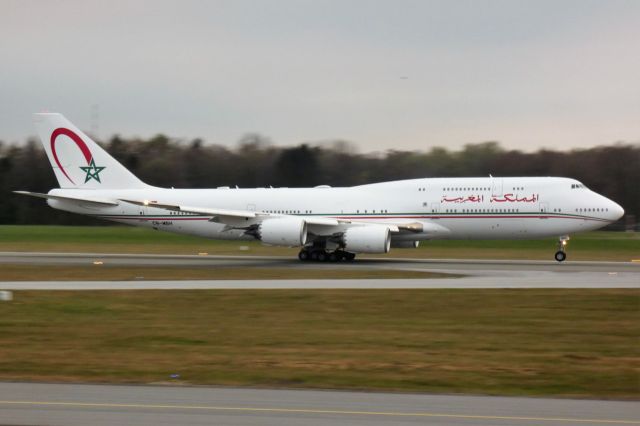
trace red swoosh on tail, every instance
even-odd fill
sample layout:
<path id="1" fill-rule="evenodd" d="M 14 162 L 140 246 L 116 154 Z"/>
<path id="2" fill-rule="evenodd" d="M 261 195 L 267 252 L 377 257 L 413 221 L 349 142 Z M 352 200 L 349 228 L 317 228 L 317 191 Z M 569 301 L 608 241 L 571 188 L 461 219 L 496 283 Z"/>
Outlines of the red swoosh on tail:
<path id="1" fill-rule="evenodd" d="M 66 128 L 57 128 L 52 132 L 50 142 L 52 154 L 55 161 L 59 168 L 71 183 L 76 184 L 69 176 L 64 168 L 59 161 L 55 147 L 55 143 L 58 136 L 64 135 L 72 139 L 81 151 L 88 165 L 92 159 L 92 155 L 87 145 L 77 134 L 70 130 Z"/>

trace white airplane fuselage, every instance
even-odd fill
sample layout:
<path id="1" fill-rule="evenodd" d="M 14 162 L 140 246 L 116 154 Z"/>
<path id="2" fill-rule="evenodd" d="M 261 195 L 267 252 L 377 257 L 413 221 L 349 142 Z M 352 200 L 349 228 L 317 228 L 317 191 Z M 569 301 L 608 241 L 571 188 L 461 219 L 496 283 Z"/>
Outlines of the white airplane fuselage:
<path id="1" fill-rule="evenodd" d="M 49 194 L 78 198 L 139 199 L 148 200 L 152 203 L 169 203 L 205 208 L 213 206 L 225 209 L 254 211 L 277 216 L 324 217 L 367 223 L 425 223 L 427 232 L 392 235 L 392 241 L 416 241 L 432 239 L 520 239 L 550 237 L 598 229 L 619 218 L 623 210 L 618 204 L 588 189 L 575 180 L 567 178 L 545 177 L 486 178 L 431 178 L 396 181 L 351 187 L 279 188 L 240 189 L 234 188 L 204 189 L 168 189 L 151 187 L 146 189 L 112 190 L 54 189 Z M 49 199 L 48 203 L 51 207 L 132 225 L 148 227 L 160 230 L 217 239 L 254 239 L 242 230 L 226 229 L 225 225 L 210 221 L 211 215 L 186 213 L 124 203 L 118 206 L 98 207 Z"/>

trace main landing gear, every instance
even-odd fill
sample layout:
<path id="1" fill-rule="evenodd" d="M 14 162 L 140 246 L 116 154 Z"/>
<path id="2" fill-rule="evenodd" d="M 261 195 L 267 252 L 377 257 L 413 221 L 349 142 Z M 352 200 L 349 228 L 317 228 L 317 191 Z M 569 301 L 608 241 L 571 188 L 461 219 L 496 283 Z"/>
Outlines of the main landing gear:
<path id="1" fill-rule="evenodd" d="M 566 258 L 566 247 L 570 238 L 568 237 L 570 236 L 560 236 L 558 242 L 558 250 L 555 254 L 554 256 L 556 261 L 561 262 L 563 262 Z"/>
<path id="2" fill-rule="evenodd" d="M 323 249 L 304 248 L 299 252 L 298 257 L 301 261 L 335 262 L 344 261 L 353 261 L 355 258 L 355 253 L 348 252 L 340 250 L 337 250 L 329 252 Z"/>

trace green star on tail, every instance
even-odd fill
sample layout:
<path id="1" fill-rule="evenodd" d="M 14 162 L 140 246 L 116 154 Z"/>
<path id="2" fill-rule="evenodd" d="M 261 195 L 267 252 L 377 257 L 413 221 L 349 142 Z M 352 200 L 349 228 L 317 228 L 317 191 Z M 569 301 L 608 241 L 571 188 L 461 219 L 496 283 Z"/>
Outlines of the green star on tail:
<path id="1" fill-rule="evenodd" d="M 100 179 L 99 174 L 105 167 L 100 167 L 95 165 L 95 162 L 93 158 L 92 158 L 89 164 L 89 166 L 84 167 L 80 167 L 80 169 L 84 171 L 86 173 L 85 182 L 86 184 L 89 180 L 94 179 L 100 183 L 101 183 Z"/>

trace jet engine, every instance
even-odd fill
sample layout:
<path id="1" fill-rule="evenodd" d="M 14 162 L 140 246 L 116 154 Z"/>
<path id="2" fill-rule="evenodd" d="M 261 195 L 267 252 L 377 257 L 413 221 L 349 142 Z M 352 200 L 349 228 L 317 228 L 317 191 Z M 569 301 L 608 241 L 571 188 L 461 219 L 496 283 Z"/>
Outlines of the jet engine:
<path id="1" fill-rule="evenodd" d="M 418 248 L 419 246 L 420 241 L 393 241 L 392 239 L 391 246 L 393 248 Z"/>
<path id="2" fill-rule="evenodd" d="M 374 225 L 362 226 L 348 228 L 344 233 L 342 237 L 342 241 L 347 251 L 361 253 L 385 253 L 389 252 L 391 243 L 390 232 L 387 227 Z"/>
<path id="3" fill-rule="evenodd" d="M 307 233 L 307 227 L 306 223 L 303 219 L 295 217 L 285 217 L 279 218 L 267 219 L 260 224 L 257 231 L 257 238 L 266 244 L 284 246 L 302 246 L 306 243 Z"/>

